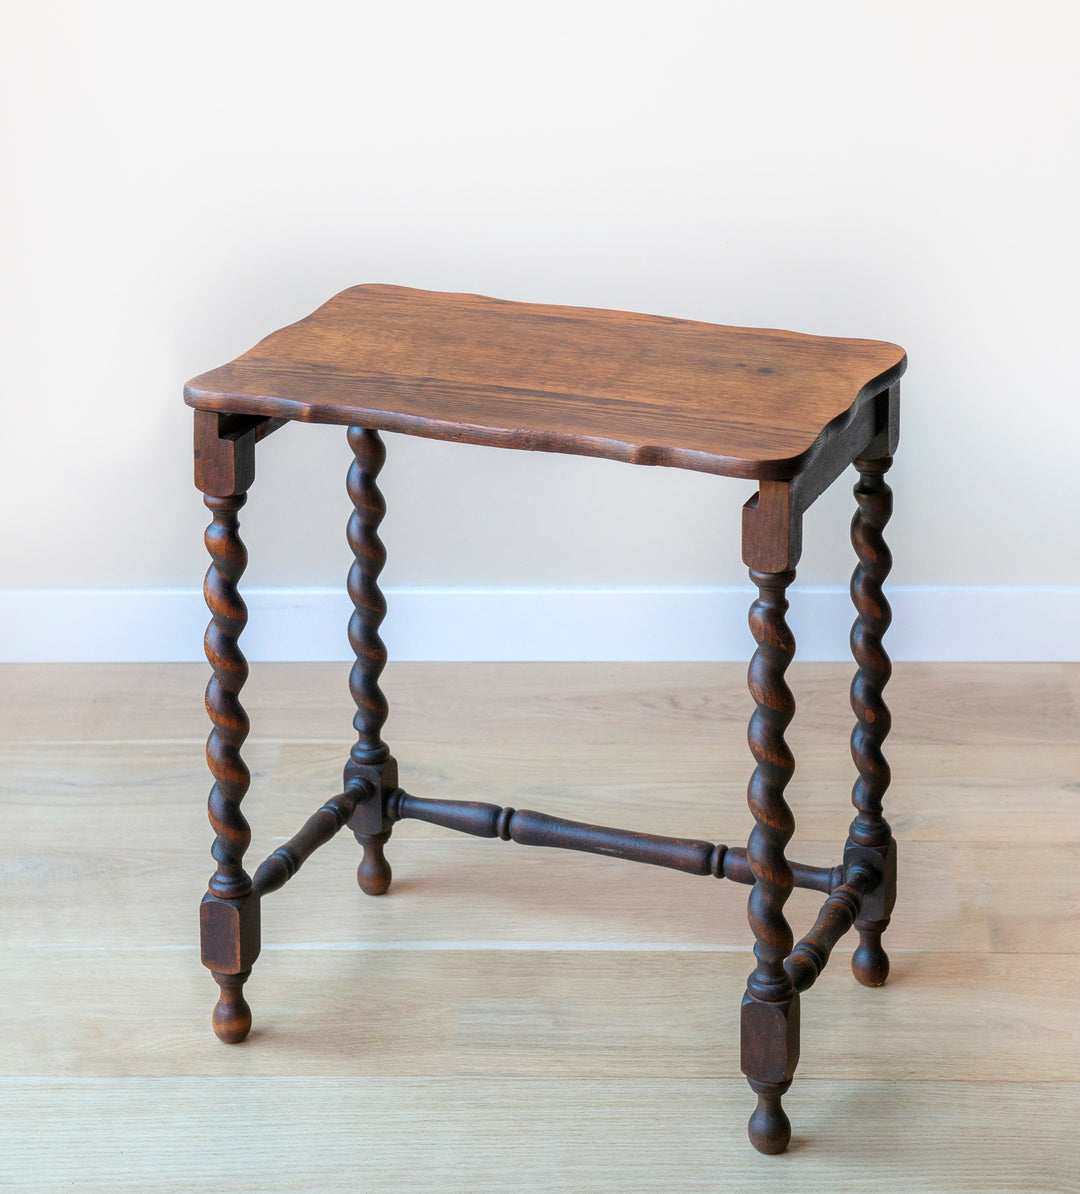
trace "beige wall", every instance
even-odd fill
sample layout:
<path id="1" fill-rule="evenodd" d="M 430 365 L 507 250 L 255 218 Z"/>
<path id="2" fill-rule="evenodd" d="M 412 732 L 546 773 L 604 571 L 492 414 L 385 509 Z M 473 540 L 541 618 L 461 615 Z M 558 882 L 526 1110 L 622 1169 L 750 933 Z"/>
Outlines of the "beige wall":
<path id="1" fill-rule="evenodd" d="M 1077 584 L 1076 481 L 1077 74 L 1078 9 L 1067 3 L 544 3 L 184 3 L 101 2 L 8 4 L 0 49 L 6 112 L 0 257 L 4 263 L 4 577 L 6 586 L 194 585 L 204 569 L 201 504 L 191 487 L 183 380 L 234 355 L 350 283 L 376 281 L 900 341 L 911 355 L 893 537 L 899 582 L 911 584 Z M 738 581 L 738 509 L 751 487 L 693 474 L 390 438 L 386 482 L 391 584 L 711 584 Z M 292 427 L 265 443 L 247 522 L 253 584 L 333 584 L 343 577 L 346 445 L 340 429 Z M 841 583 L 849 572 L 848 495 L 833 491 L 810 513 L 803 578 Z"/>

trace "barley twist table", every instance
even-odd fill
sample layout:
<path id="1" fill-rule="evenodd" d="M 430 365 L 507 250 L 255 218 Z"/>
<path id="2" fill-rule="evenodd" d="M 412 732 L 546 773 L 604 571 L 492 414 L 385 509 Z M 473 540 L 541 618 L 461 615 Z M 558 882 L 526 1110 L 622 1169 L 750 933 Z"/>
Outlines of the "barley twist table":
<path id="1" fill-rule="evenodd" d="M 891 776 L 881 748 L 891 722 L 882 694 L 892 667 L 881 642 L 891 616 L 881 588 L 892 562 L 882 534 L 892 510 L 886 476 L 898 437 L 898 383 L 907 362 L 903 350 L 889 343 L 720 326 L 623 312 L 515 303 L 387 286 L 357 286 L 336 296 L 309 317 L 274 333 L 243 356 L 190 382 L 184 396 L 195 409 L 195 477 L 213 518 L 205 535 L 211 559 L 204 590 L 212 616 L 204 646 L 213 671 L 205 699 L 213 727 L 206 750 L 214 784 L 208 801 L 216 868 L 201 906 L 202 959 L 221 989 L 212 1024 L 221 1041 L 240 1042 L 252 1023 L 242 990 L 260 950 L 260 900 L 286 883 L 313 852 L 347 824 L 363 847 L 358 884 L 369 895 L 384 894 L 392 878 L 383 850 L 395 822 L 409 817 L 483 837 L 603 854 L 752 885 L 747 906 L 756 959 L 741 1006 L 742 1069 L 759 1100 L 748 1125 L 751 1142 L 763 1153 L 781 1152 L 790 1140 L 790 1124 L 781 1105 L 799 1058 L 800 994 L 814 983 L 842 935 L 855 925 L 854 977 L 869 987 L 884 984 L 890 964 L 880 942 L 896 898 L 896 847 L 881 804 Z M 747 739 L 755 762 L 747 796 L 754 823 L 746 849 L 585 824 L 492 804 L 423 798 L 400 789 L 396 762 L 380 735 L 389 710 L 379 682 L 387 655 L 378 631 L 387 607 L 377 581 L 386 556 L 377 530 L 386 509 L 376 481 L 385 456 L 380 430 L 507 448 L 582 454 L 645 465 L 664 465 L 756 480 L 760 487 L 743 510 L 743 558 L 758 593 L 748 615 L 756 646 L 748 674 L 754 703 Z M 288 421 L 345 424 L 355 457 L 346 484 L 354 507 L 347 533 L 355 558 L 348 579 L 356 740 L 344 769 L 343 789 L 249 875 L 242 864 L 251 833 L 240 808 L 250 779 L 240 752 L 250 724 L 238 697 L 248 669 L 237 642 L 248 617 L 237 587 L 247 559 L 237 519 L 254 477 L 255 444 Z M 850 588 L 857 615 L 850 637 L 857 669 L 852 686 L 855 815 L 840 863 L 828 869 L 789 861 L 784 854 L 795 823 L 784 793 L 795 766 L 784 735 L 796 707 L 784 675 L 796 647 L 784 615 L 800 552 L 803 511 L 853 463 L 858 471 L 851 536 L 858 561 Z M 814 926 L 796 943 L 783 909 L 793 886 L 827 895 Z"/>

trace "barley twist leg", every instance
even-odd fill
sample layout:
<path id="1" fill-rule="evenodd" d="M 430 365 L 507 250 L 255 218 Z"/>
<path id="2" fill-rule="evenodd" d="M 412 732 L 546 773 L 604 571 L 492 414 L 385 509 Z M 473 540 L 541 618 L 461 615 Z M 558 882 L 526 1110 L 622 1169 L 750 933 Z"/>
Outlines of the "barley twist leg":
<path id="1" fill-rule="evenodd" d="M 357 734 L 345 775 L 346 786 L 365 780 L 373 795 L 359 805 L 350 825 L 364 852 L 357 874 L 359 886 L 368 895 L 382 895 L 389 889 L 392 873 L 383 848 L 391 833 L 391 823 L 385 812 L 386 798 L 396 785 L 396 764 L 380 734 L 388 715 L 388 703 L 378 681 L 388 658 L 379 630 L 387 608 L 378 580 L 387 555 L 377 530 L 385 514 L 385 503 L 376 481 L 385 459 L 385 447 L 377 431 L 351 426 L 347 438 L 355 456 L 348 473 L 347 489 L 354 507 L 346 532 L 355 559 L 348 576 L 348 591 L 355 609 L 349 621 L 349 640 L 356 658 L 350 674 L 350 689 L 356 708 L 353 724 Z"/>
<path id="2" fill-rule="evenodd" d="M 259 950 L 259 902 L 242 862 L 252 834 L 240 807 L 251 778 L 239 751 L 248 733 L 249 722 L 238 695 L 248 675 L 247 662 L 237 643 L 247 620 L 247 611 L 237 587 L 248 557 L 239 535 L 238 513 L 247 498 L 243 493 L 222 497 L 206 495 L 204 499 L 213 517 L 204 537 L 211 559 L 203 590 L 212 618 L 205 635 L 205 650 L 213 672 L 206 691 L 206 709 L 213 725 L 205 751 L 214 782 L 208 801 L 208 815 L 216 837 L 211 853 L 217 865 L 200 909 L 203 960 L 222 989 L 212 1018 L 215 1033 L 228 1044 L 244 1040 L 251 1026 L 251 1013 L 241 991 Z"/>
<path id="3" fill-rule="evenodd" d="M 756 967 L 749 977 L 742 1007 L 742 1068 L 759 1101 L 749 1124 L 750 1141 L 762 1153 L 780 1153 L 787 1147 L 792 1129 L 780 1101 L 791 1082 L 799 1053 L 799 998 L 783 965 L 795 942 L 783 909 L 793 887 L 793 875 L 783 852 L 794 831 L 794 818 L 783 793 L 794 771 L 794 760 L 783 735 L 794 713 L 795 701 L 783 675 L 794 656 L 795 642 L 784 616 L 788 606 L 785 594 L 795 572 L 764 573 L 750 570 L 760 594 L 750 609 L 750 625 L 757 647 L 749 668 L 748 685 L 757 705 L 748 728 L 748 740 L 756 765 L 748 789 L 748 803 L 756 823 L 749 839 L 747 855 L 755 880 L 748 904 L 749 921 L 755 936 Z"/>
<path id="4" fill-rule="evenodd" d="M 865 986 L 880 986 L 886 981 L 890 962 L 880 942 L 895 900 L 896 849 L 889 824 L 883 815 L 883 798 L 892 778 L 882 748 L 892 720 L 882 694 L 891 674 L 891 661 L 881 642 L 891 622 L 891 610 L 881 588 L 893 563 L 882 533 L 892 513 L 892 492 L 884 476 L 892 462 L 891 457 L 855 461 L 860 476 L 854 490 L 857 506 L 850 534 L 858 559 L 851 583 L 851 594 L 857 613 L 851 634 L 851 647 L 858 668 L 851 686 L 851 705 L 857 721 L 851 736 L 851 753 L 858 772 L 851 799 L 858 813 L 851 824 L 845 858 L 848 863 L 876 855 L 882 879 L 878 889 L 870 895 L 856 924 L 860 939 L 852 960 L 854 976 Z"/>

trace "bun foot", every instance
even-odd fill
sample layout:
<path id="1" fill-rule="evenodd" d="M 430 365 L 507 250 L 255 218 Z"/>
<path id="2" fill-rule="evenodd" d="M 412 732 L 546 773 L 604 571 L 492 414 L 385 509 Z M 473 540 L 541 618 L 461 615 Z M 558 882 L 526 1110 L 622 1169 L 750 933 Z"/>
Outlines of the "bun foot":
<path id="1" fill-rule="evenodd" d="M 791 1124 L 781 1105 L 781 1096 L 790 1086 L 790 1082 L 778 1084 L 764 1083 L 749 1080 L 750 1087 L 758 1094 L 758 1106 L 749 1119 L 748 1132 L 750 1141 L 758 1152 L 768 1155 L 780 1154 L 787 1149 L 791 1136 Z"/>
<path id="2" fill-rule="evenodd" d="M 390 887 L 392 876 L 391 868 L 384 855 L 383 848 L 390 835 L 386 834 L 357 836 L 363 847 L 363 856 L 357 872 L 358 883 L 362 891 L 369 896 L 377 896 L 385 894 Z"/>
<path id="3" fill-rule="evenodd" d="M 214 1009 L 212 1023 L 215 1034 L 223 1043 L 232 1044 L 240 1043 L 247 1037 L 252 1025 L 252 1015 L 250 1007 L 243 995 L 243 986 L 250 972 L 237 975 L 226 975 L 212 972 L 221 990 L 220 997 Z"/>
<path id="4" fill-rule="evenodd" d="M 870 987 L 879 987 L 884 985 L 889 974 L 890 964 L 888 956 L 881 944 L 881 930 L 859 930 L 860 943 L 852 956 L 852 971 L 859 984 Z"/>

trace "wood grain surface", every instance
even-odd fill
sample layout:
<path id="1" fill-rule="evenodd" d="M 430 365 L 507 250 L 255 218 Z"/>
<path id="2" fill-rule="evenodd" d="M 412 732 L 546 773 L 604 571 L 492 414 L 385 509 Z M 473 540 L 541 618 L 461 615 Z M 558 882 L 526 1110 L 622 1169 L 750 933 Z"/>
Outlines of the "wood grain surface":
<path id="1" fill-rule="evenodd" d="M 396 827 L 391 895 L 370 901 L 355 887 L 356 844 L 338 834 L 264 907 L 264 949 L 248 988 L 258 1016 L 247 1044 L 225 1048 L 208 1031 L 213 983 L 199 964 L 195 911 L 208 868 L 201 692 L 207 669 L 196 665 L 0 667 L 0 797 L 5 819 L 3 999 L 0 1003 L 0 1188 L 43 1194 L 63 1190 L 458 1191 L 865 1190 L 868 1171 L 885 1188 L 907 1191 L 1078 1191 L 1073 1127 L 1080 1105 L 1075 993 L 1080 977 L 1080 913 L 1074 879 L 1080 859 L 1080 666 L 899 664 L 890 692 L 895 719 L 889 813 L 901 845 L 900 898 L 889 934 L 893 973 L 882 990 L 859 988 L 847 970 L 848 937 L 806 1000 L 800 1080 L 787 1096 L 797 1135 L 785 1157 L 761 1158 L 746 1144 L 747 1085 L 738 1072 L 738 998 L 752 964 L 744 888 L 617 860 L 475 840 L 409 820 Z M 497 800 L 635 828 L 736 841 L 748 831 L 745 669 L 737 665 L 450 665 L 390 665 L 383 677 L 392 710 L 386 729 L 410 791 L 431 796 Z M 353 737 L 346 665 L 255 665 L 251 676 L 250 813 L 255 861 L 289 838 L 336 785 Z M 787 793 L 799 824 L 792 852 L 822 866 L 835 860 L 851 814 L 844 666 L 801 664 L 787 673 L 801 707 L 788 733 L 800 762 Z M 797 933 L 809 928 L 822 897 L 796 889 L 785 908 Z"/>
<path id="2" fill-rule="evenodd" d="M 560 1194 L 664 1194 L 698 1192 L 859 1194 L 877 1185 L 910 1194 L 964 1191 L 980 1194 L 1073 1194 L 1079 1188 L 1061 1124 L 1080 1116 L 1080 1083 L 1056 1083 L 1051 1088 L 1057 1115 L 1046 1116 L 1048 1087 L 1038 1083 L 804 1080 L 792 1100 L 802 1126 L 783 1159 L 760 1157 L 745 1147 L 745 1081 L 709 1079 L 345 1078 L 259 1077 L 16 1080 L 0 1087 L 0 1147 L 12 1171 L 33 1175 L 17 1188 L 35 1194 L 72 1189 L 117 1194 L 215 1194 L 224 1189 L 275 1194 L 320 1191 L 329 1194 L 484 1194 L 556 1191 Z M 867 1131 L 867 1121 L 907 1128 L 898 1142 Z M 219 1109 L 242 1100 L 243 1130 Z M 38 1128 L 48 1122 L 50 1148 L 40 1148 Z M 829 1156 L 809 1146 L 809 1140 L 830 1140 Z"/>
<path id="3" fill-rule="evenodd" d="M 822 434 L 837 432 L 861 405 L 899 379 L 907 362 L 902 348 L 885 342 L 822 337 L 769 329 L 748 329 L 625 312 L 526 303 L 368 284 L 343 291 L 306 318 L 275 332 L 239 358 L 190 381 L 185 400 L 198 409 L 357 426 L 502 447 L 570 453 L 758 479 L 795 477 Z"/>

